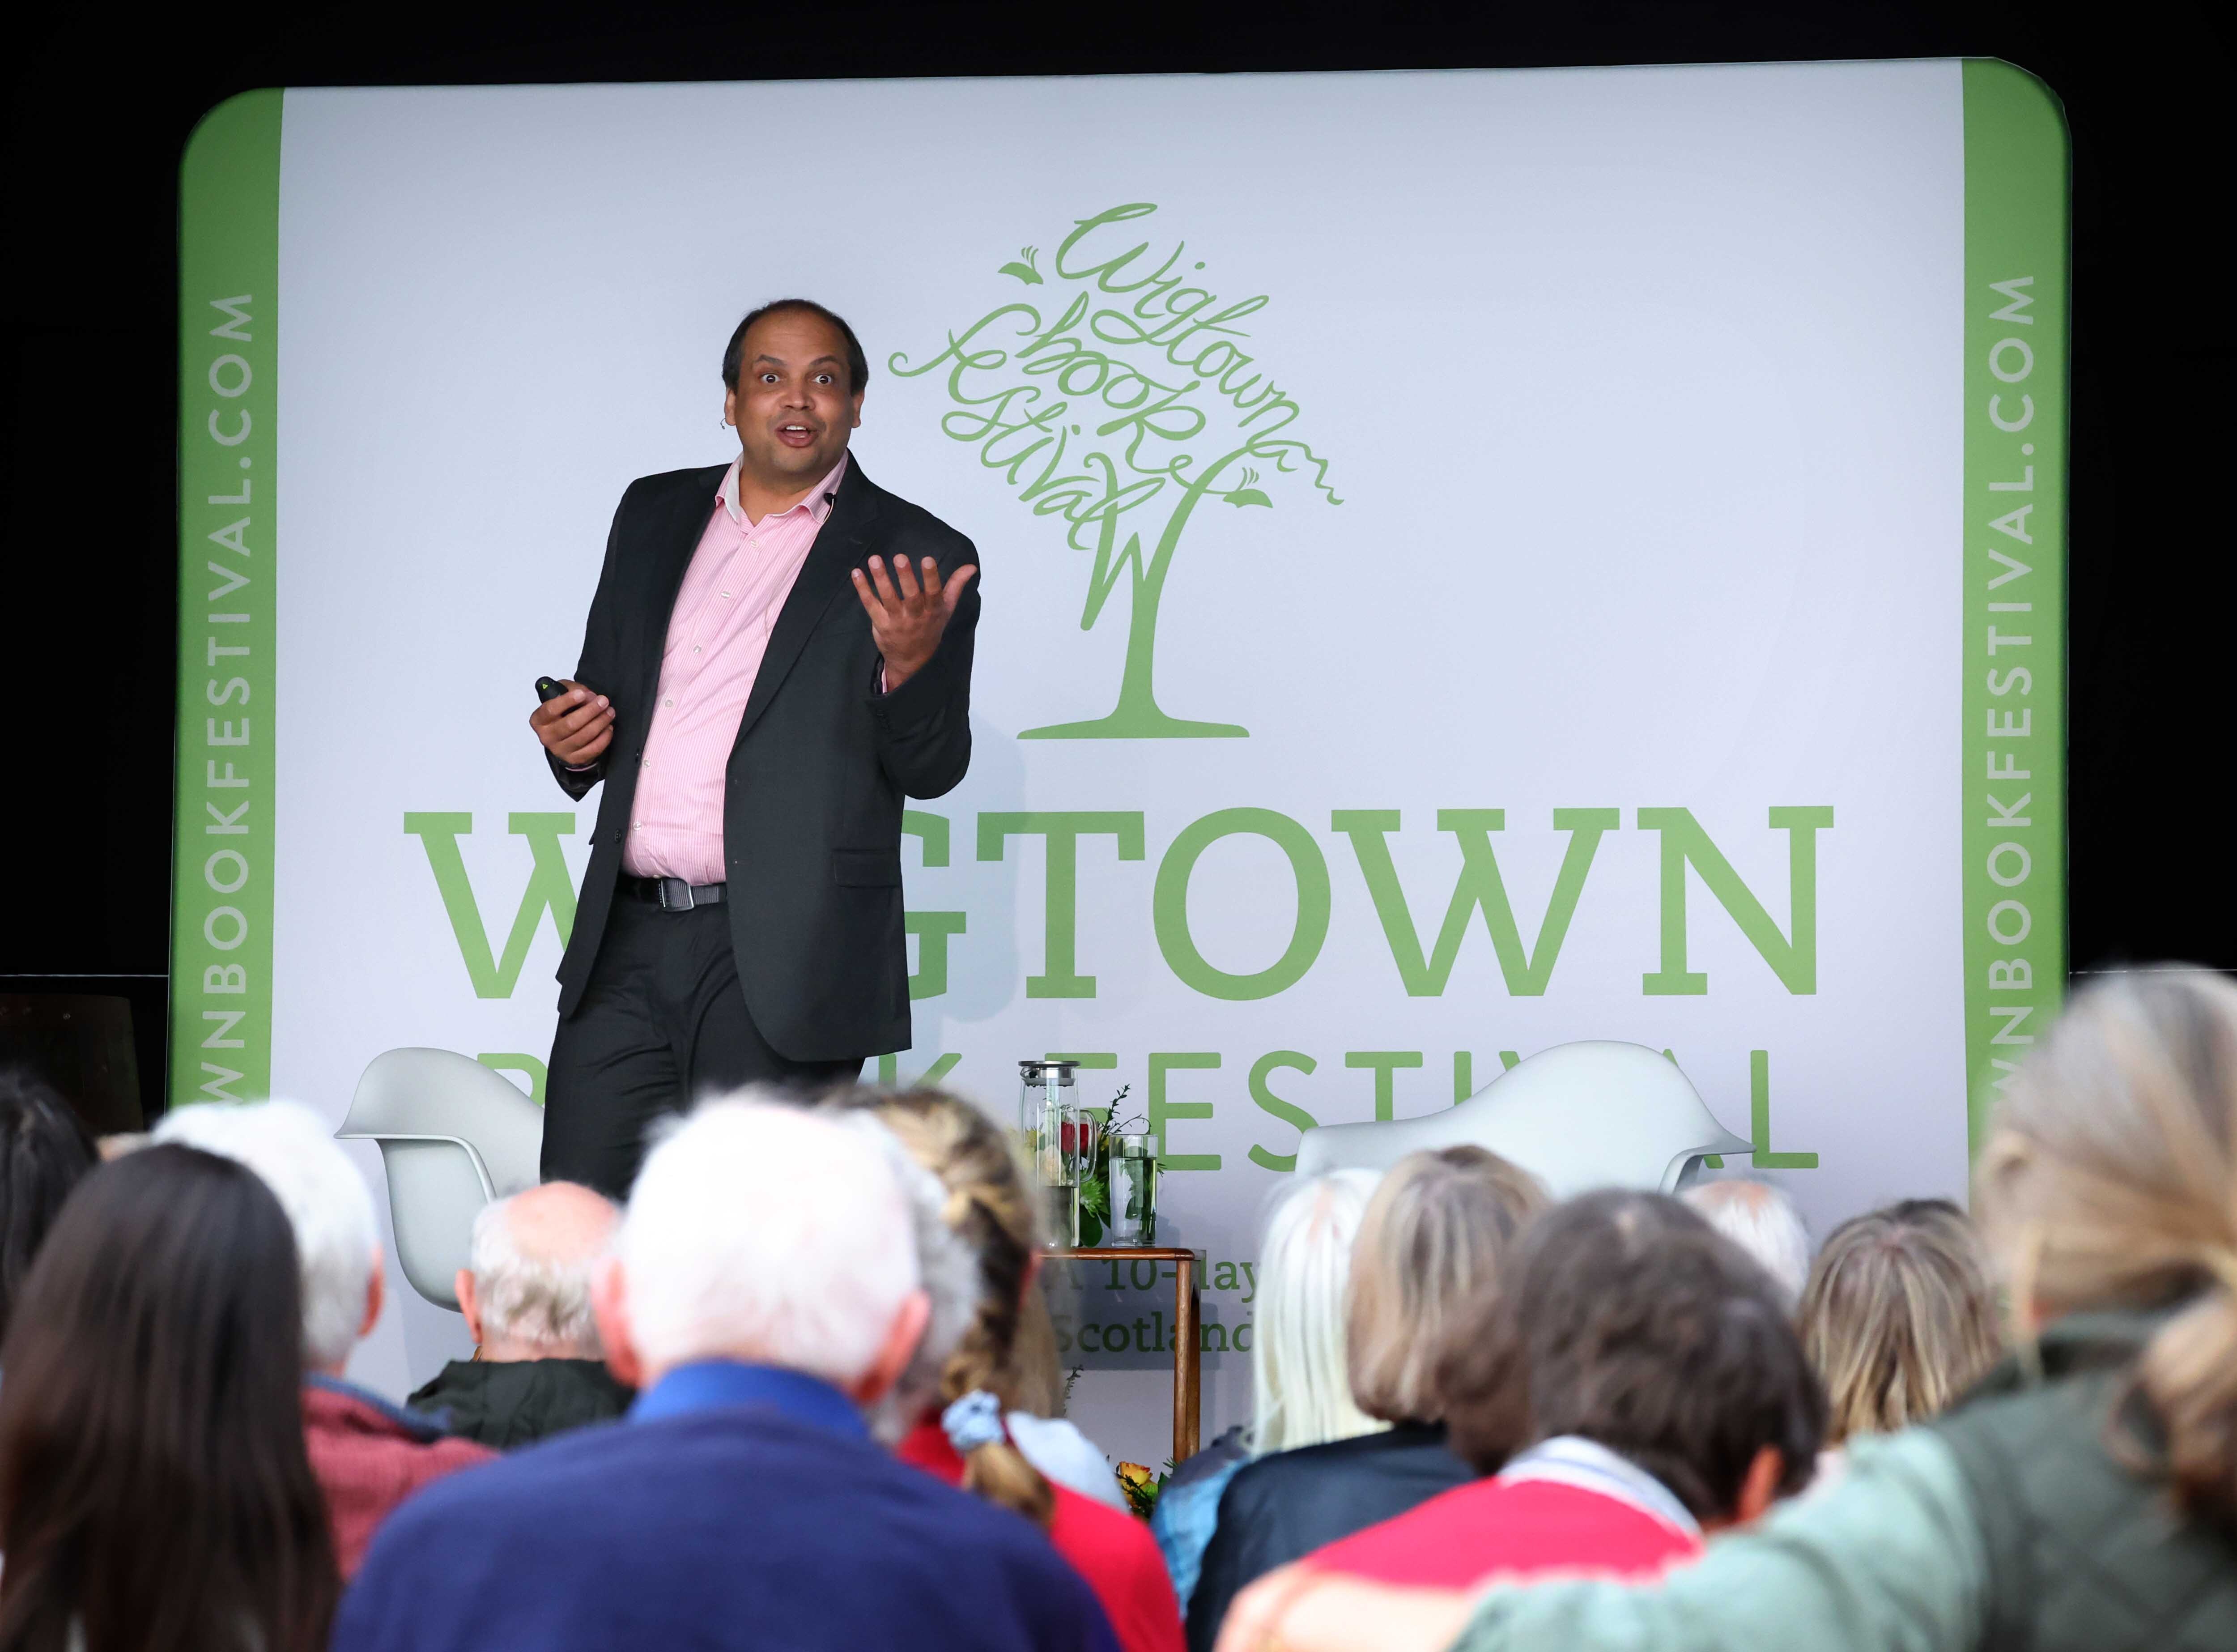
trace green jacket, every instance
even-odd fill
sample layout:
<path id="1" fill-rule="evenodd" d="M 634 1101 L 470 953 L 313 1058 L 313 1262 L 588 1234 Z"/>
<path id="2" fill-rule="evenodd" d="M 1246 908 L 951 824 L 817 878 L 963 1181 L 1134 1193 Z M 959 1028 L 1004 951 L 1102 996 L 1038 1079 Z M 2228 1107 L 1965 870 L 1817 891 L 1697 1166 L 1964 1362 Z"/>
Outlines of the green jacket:
<path id="1" fill-rule="evenodd" d="M 629 1408 L 634 1392 L 616 1381 L 598 1360 L 557 1358 L 527 1361 L 451 1361 L 436 1378 L 410 1396 L 411 1406 L 430 1413 L 446 1412 L 448 1431 L 501 1450 L 528 1444 L 563 1431 L 619 1417 Z"/>
<path id="2" fill-rule="evenodd" d="M 2150 1322 L 2133 1318 L 2117 1327 L 2093 1316 L 2059 1322 L 2042 1339 L 2043 1382 L 2032 1382 L 2012 1362 L 1942 1421 L 1891 1437 L 1856 1440 L 1838 1479 L 1788 1503 L 1751 1531 L 1717 1538 L 1702 1560 L 1645 1588 L 1594 1583 L 1495 1586 L 1488 1592 L 1454 1652 L 1654 1648 L 1657 1652 L 1726 1652 L 1791 1647 L 1818 1652 L 1982 1652 L 2027 1646 L 2045 1652 L 2237 1647 L 2237 1553 L 2220 1538 L 2174 1519 L 2158 1487 L 2115 1462 L 2100 1426 L 2124 1365 Z"/>
<path id="3" fill-rule="evenodd" d="M 2039 1342 L 2039 1374 L 2009 1359 L 1956 1411 L 1932 1426 L 1955 1456 L 1980 1524 L 1987 1569 L 1989 1614 L 1983 1644 L 1996 1652 L 2083 1652 L 2129 1646 L 2178 1652 L 2237 1649 L 2237 1553 L 2224 1536 L 2182 1518 L 2164 1482 L 2132 1467 L 2162 1457 L 2164 1435 L 2128 1382 L 2133 1361 L 2167 1315 L 2074 1315 L 2049 1328 Z"/>

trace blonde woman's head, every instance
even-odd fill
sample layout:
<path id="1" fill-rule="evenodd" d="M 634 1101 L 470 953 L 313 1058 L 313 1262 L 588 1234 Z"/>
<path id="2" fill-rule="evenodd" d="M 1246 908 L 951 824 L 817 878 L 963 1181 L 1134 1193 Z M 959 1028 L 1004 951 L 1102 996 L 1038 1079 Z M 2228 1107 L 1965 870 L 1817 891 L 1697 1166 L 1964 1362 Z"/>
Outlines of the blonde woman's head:
<path id="1" fill-rule="evenodd" d="M 2001 1347 L 1995 1295 L 1983 1255 L 1970 1222 L 1954 1204 L 1937 1199 L 1905 1201 L 1854 1219 L 1837 1228 L 1823 1246 L 1810 1273 L 1798 1316 L 1805 1349 L 1825 1386 L 1831 1404 L 1827 1443 L 1837 1444 L 1852 1434 L 1891 1431 L 1937 1415 L 1992 1365 Z"/>
<path id="2" fill-rule="evenodd" d="M 1976 1213 L 2001 1265 L 2021 1332 L 2065 1312 L 2090 1309 L 2159 1309 L 2169 1313 L 2136 1362 L 2135 1378 L 2166 1434 L 2165 1463 L 2184 1505 L 2194 1516 L 2237 1532 L 2237 987 L 2207 971 L 2188 968 L 2121 974 L 2080 993 L 2010 1082 L 1976 1167 Z"/>
<path id="3" fill-rule="evenodd" d="M 994 1395 L 1003 1414 L 1018 1408 L 1021 1391 L 1020 1338 L 1039 1240 L 1037 1194 L 1006 1132 L 967 1100 L 930 1087 L 887 1091 L 866 1087 L 834 1093 L 822 1100 L 826 1107 L 868 1112 L 889 1131 L 910 1159 L 938 1181 L 945 1195 L 939 1218 L 976 1264 L 967 1279 L 971 1299 L 960 1304 L 933 1303 L 935 1320 L 954 1305 L 961 1328 L 929 1389 L 940 1407 L 979 1391 Z M 1048 1483 L 1006 1437 L 978 1445 L 966 1457 L 964 1488 L 1047 1526 L 1055 1505 Z"/>
<path id="4" fill-rule="evenodd" d="M 1290 1186 L 1273 1211 L 1260 1256 L 1252 1359 L 1254 1407 L 1251 1442 L 1256 1452 L 1269 1453 L 1357 1436 L 1380 1426 L 1354 1403 L 1345 1361 L 1344 1307 L 1355 1241 L 1378 1178 L 1371 1171 L 1340 1170 Z"/>
<path id="5" fill-rule="evenodd" d="M 1496 1280 L 1523 1226 L 1549 1202 L 1542 1186 L 1521 1168 L 1480 1146 L 1458 1146 L 1410 1153 L 1389 1170 L 1367 1207 L 1354 1252 L 1347 1306 L 1347 1365 L 1355 1401 L 1366 1415 L 1391 1422 L 1440 1420 L 1445 1410 L 1435 1374 L 1451 1318 L 1472 1293 Z"/>

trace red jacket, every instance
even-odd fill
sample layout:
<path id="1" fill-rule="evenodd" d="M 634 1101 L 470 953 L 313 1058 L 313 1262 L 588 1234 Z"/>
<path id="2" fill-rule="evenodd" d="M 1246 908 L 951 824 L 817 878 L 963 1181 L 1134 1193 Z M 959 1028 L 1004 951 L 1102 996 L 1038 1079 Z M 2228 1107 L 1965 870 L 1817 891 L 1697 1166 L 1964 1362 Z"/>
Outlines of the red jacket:
<path id="1" fill-rule="evenodd" d="M 344 1579 L 353 1577 L 379 1526 L 393 1510 L 427 1483 L 459 1470 L 494 1459 L 496 1453 L 471 1441 L 445 1437 L 432 1419 L 389 1404 L 375 1395 L 341 1382 L 313 1376 L 301 1390 L 307 1444 L 311 1466 L 325 1496 L 336 1559 Z"/>
<path id="2" fill-rule="evenodd" d="M 1048 1536 L 1053 1546 L 1089 1584 L 1100 1602 L 1124 1652 L 1184 1652 L 1184 1643 L 1178 1606 L 1160 1551 L 1147 1527 L 1138 1521 L 1052 1481 L 1054 1508 Z M 955 1487 L 962 1483 L 966 1466 L 936 1420 L 921 1424 L 901 1443 L 896 1456 Z"/>
<path id="3" fill-rule="evenodd" d="M 1528 1479 L 1508 1483 L 1495 1477 L 1453 1489 L 1395 1517 L 1316 1550 L 1306 1558 L 1308 1565 L 1395 1584 L 1454 1589 L 1470 1587 L 1495 1575 L 1516 1576 L 1559 1571 L 1627 1577 L 1650 1576 L 1701 1554 L 1701 1540 L 1616 1496 L 1555 1481 Z"/>

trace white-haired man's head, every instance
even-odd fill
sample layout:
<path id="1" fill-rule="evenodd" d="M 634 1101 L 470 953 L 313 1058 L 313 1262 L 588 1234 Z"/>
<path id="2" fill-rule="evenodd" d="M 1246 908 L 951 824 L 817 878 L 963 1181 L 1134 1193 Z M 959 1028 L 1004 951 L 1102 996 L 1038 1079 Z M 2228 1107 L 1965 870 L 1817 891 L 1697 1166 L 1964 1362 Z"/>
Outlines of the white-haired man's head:
<path id="1" fill-rule="evenodd" d="M 484 1361 L 510 1362 L 553 1358 L 600 1358 L 602 1351 L 591 1297 L 594 1271 L 610 1250 L 620 1213 L 615 1204 L 591 1188 L 554 1181 L 485 1206 L 474 1219 L 469 1268 L 459 1270 L 454 1285 L 461 1310 Z"/>
<path id="2" fill-rule="evenodd" d="M 236 1160 L 255 1173 L 274 1193 L 293 1226 L 301 1283 L 304 1365 L 313 1371 L 339 1375 L 353 1346 L 377 1321 L 384 1298 L 381 1254 L 373 1204 L 365 1180 L 317 1112 L 300 1102 L 278 1100 L 261 1102 L 195 1104 L 168 1113 L 153 1133 L 155 1140 L 188 1146 Z"/>
<path id="3" fill-rule="evenodd" d="M 1683 1191 L 1679 1197 L 1760 1265 L 1778 1287 L 1790 1313 L 1798 1305 L 1810 1272 L 1811 1246 L 1807 1231 L 1792 1200 L 1781 1190 L 1761 1181 L 1737 1179 L 1699 1183 Z"/>
<path id="4" fill-rule="evenodd" d="M 601 1271 L 594 1298 L 608 1363 L 621 1381 L 645 1389 L 674 1367 L 702 1359 L 730 1359 L 794 1370 L 829 1381 L 867 1408 L 889 1391 L 917 1346 L 927 1319 L 910 1205 L 889 1158 L 873 1140 L 833 1119 L 750 1091 L 703 1105 L 652 1149 L 634 1186 L 613 1256 Z"/>

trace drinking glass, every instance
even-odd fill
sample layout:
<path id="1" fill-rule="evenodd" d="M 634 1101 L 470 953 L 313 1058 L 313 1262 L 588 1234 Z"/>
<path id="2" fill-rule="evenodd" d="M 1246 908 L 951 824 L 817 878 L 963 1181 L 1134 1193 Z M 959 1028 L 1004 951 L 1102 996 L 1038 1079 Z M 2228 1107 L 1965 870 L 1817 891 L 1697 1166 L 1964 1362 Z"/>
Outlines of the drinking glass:
<path id="1" fill-rule="evenodd" d="M 1122 1134 L 1112 1138 L 1107 1155 L 1111 1219 L 1106 1229 L 1106 1243 L 1121 1247 L 1145 1247 L 1156 1245 L 1156 1203 L 1158 1166 L 1155 1137 L 1146 1133 Z"/>

